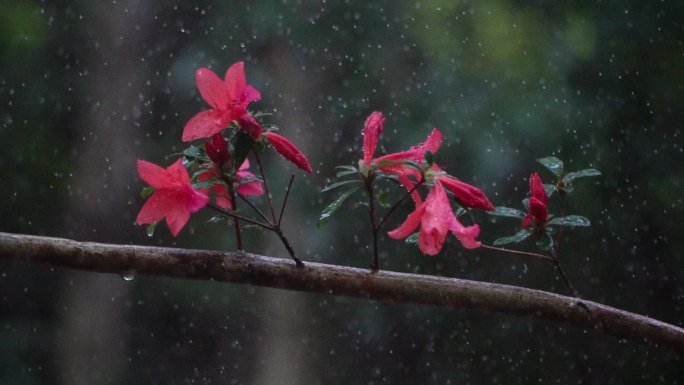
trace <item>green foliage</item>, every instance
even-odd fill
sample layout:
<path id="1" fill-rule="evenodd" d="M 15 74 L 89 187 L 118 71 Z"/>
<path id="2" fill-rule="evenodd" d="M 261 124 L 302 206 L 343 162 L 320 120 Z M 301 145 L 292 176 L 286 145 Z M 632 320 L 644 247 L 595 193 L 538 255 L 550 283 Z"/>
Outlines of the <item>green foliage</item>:
<path id="1" fill-rule="evenodd" d="M 569 215 L 567 216 L 551 218 L 547 223 L 549 225 L 569 226 L 573 227 L 580 226 L 586 227 L 591 225 L 590 221 L 586 218 L 582 216 L 576 215 Z"/>
<path id="2" fill-rule="evenodd" d="M 507 217 L 511 217 L 521 219 L 526 215 L 521 211 L 516 209 L 501 206 L 497 206 L 499 207 L 496 207 L 495 211 L 491 211 L 487 212 L 489 215 Z"/>
<path id="3" fill-rule="evenodd" d="M 553 156 L 536 159 L 540 163 L 550 171 L 560 180 L 563 174 L 563 162 L 559 159 Z"/>
<path id="4" fill-rule="evenodd" d="M 499 238 L 494 241 L 493 245 L 503 245 L 511 243 L 519 243 L 523 241 L 532 235 L 532 231 L 527 229 L 520 229 L 516 234 L 512 236 Z"/>
<path id="5" fill-rule="evenodd" d="M 359 187 L 354 187 L 349 189 L 344 192 L 334 201 L 324 208 L 320 215 L 317 223 L 317 227 L 320 228 L 324 226 L 332 215 L 337 212 L 346 199 L 359 189 Z"/>

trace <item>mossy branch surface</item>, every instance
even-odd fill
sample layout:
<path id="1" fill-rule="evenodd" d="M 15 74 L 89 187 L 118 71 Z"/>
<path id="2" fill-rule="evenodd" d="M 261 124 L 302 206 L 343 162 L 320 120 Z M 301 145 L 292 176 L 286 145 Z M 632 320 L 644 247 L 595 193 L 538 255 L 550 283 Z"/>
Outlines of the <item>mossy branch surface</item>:
<path id="1" fill-rule="evenodd" d="M 469 309 L 551 321 L 609 335 L 635 343 L 667 348 L 684 354 L 684 329 L 651 318 L 582 299 L 514 286 L 450 278 L 384 271 L 374 272 L 363 269 L 310 262 L 299 268 L 291 260 L 238 252 L 228 252 L 82 242 L 58 238 L 4 233 L 0 233 L 0 259 L 8 262 L 41 264 L 53 267 L 63 267 L 102 273 L 126 275 L 137 274 L 172 277 L 182 279 L 205 280 L 249 284 L 283 289 L 371 299 L 385 303 L 410 303 L 436 305 L 460 310 Z"/>

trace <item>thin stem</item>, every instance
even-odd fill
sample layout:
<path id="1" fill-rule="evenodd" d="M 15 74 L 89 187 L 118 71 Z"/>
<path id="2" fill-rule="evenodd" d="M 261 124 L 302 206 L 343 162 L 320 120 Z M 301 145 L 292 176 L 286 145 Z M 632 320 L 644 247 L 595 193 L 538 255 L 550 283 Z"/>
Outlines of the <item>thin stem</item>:
<path id="1" fill-rule="evenodd" d="M 409 197 L 424 183 L 424 178 L 421 178 L 421 180 L 409 190 L 407 192 L 404 196 L 397 201 L 394 205 L 390 207 L 377 226 L 379 230 L 384 224 L 392 213 Z"/>
<path id="2" fill-rule="evenodd" d="M 376 222 L 374 199 L 374 193 L 373 186 L 374 176 L 370 175 L 363 178 L 364 186 L 368 196 L 369 202 L 368 210 L 370 218 L 372 231 L 373 241 L 373 261 L 371 265 L 371 270 L 375 272 L 379 271 L 378 239 L 379 227 Z"/>
<path id="3" fill-rule="evenodd" d="M 291 176 L 288 184 L 279 215 L 276 225 L 279 228 L 282 221 L 283 214 L 286 206 L 291 188 L 294 178 L 294 174 L 291 174 Z"/>
<path id="4" fill-rule="evenodd" d="M 278 236 L 290 255 L 293 260 L 295 261 L 296 265 L 298 268 L 302 268 L 305 266 L 303 262 L 297 257 L 296 256 L 294 250 L 290 244 L 289 241 L 282 232 L 279 226 L 277 226 L 273 228 L 273 230 Z"/>
<path id="5" fill-rule="evenodd" d="M 243 246 L 241 234 L 241 230 L 239 220 L 240 219 L 234 216 L 234 224 L 236 236 L 237 250 L 243 250 Z M 236 199 L 234 186 L 231 180 L 226 180 L 231 202 L 232 202 L 234 210 L 237 210 L 237 203 Z"/>
<path id="6" fill-rule="evenodd" d="M 575 298 L 581 299 L 577 291 L 571 283 L 565 271 L 562 267 L 559 260 L 555 250 L 551 248 L 551 254 L 554 264 L 559 272 L 560 276 L 572 293 Z"/>
<path id="7" fill-rule="evenodd" d="M 238 192 L 238 196 L 246 203 L 267 223 L 269 223 L 269 225 L 273 226 L 273 225 L 270 219 L 257 207 L 243 195 L 239 193 Z"/>
<path id="8" fill-rule="evenodd" d="M 264 173 L 260 155 L 258 151 L 255 148 L 253 152 L 254 153 L 262 180 L 264 186 L 264 190 L 266 194 L 268 203 L 271 213 L 273 223 L 276 223 L 276 217 L 273 205 L 272 199 L 268 185 L 268 183 Z"/>
<path id="9" fill-rule="evenodd" d="M 546 255 L 537 253 L 520 251 L 516 250 L 498 247 L 488 245 L 484 244 L 481 244 L 481 247 L 487 249 L 514 254 L 529 256 L 549 262 L 556 264 L 554 258 Z"/>
<path id="10" fill-rule="evenodd" d="M 213 204 L 209 204 L 208 207 L 222 214 L 226 215 L 235 219 L 238 219 L 261 227 L 272 231 L 273 227 L 269 224 L 263 223 L 247 217 L 238 214 L 232 211 L 225 210 Z"/>

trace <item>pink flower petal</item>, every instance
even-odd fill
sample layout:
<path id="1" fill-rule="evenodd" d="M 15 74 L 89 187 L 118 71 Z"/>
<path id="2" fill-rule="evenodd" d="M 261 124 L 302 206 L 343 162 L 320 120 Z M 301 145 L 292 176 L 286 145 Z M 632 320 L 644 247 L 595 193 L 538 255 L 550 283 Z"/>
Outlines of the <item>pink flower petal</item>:
<path id="1" fill-rule="evenodd" d="M 187 202 L 186 206 L 191 213 L 196 212 L 206 205 L 209 201 L 209 197 L 206 195 L 194 189 L 191 185 L 186 185 L 186 194 Z"/>
<path id="2" fill-rule="evenodd" d="M 182 158 L 178 158 L 171 166 L 167 167 L 166 171 L 171 179 L 172 179 L 174 184 L 178 184 L 190 186 L 190 180 L 188 172 L 184 165 L 183 166 Z M 173 186 L 167 186 L 172 187 Z"/>
<path id="3" fill-rule="evenodd" d="M 245 89 L 244 98 L 245 96 L 245 103 L 248 103 L 253 101 L 257 101 L 261 100 L 261 95 L 259 91 L 252 86 L 251 85 L 247 85 Z"/>
<path id="4" fill-rule="evenodd" d="M 208 156 L 219 168 L 224 166 L 229 160 L 230 156 L 227 144 L 223 136 L 219 133 L 212 135 L 211 140 L 205 143 L 205 148 Z"/>
<path id="5" fill-rule="evenodd" d="M 228 91 L 225 84 L 212 70 L 205 68 L 201 68 L 195 72 L 195 79 L 197 87 L 203 99 L 212 107 L 219 110 L 225 110 L 231 101 L 228 97 Z"/>
<path id="6" fill-rule="evenodd" d="M 415 230 L 420 224 L 424 211 L 424 205 L 420 205 L 411 213 L 408 216 L 402 224 L 396 229 L 388 232 L 387 235 L 394 239 L 402 239 L 407 237 L 412 234 Z"/>
<path id="7" fill-rule="evenodd" d="M 455 195 L 458 200 L 468 207 L 491 211 L 495 210 L 495 208 L 488 199 L 482 190 L 469 184 L 465 183 L 450 176 L 446 175 L 439 178 L 442 184 Z"/>
<path id="8" fill-rule="evenodd" d="M 225 75 L 225 84 L 228 91 L 228 99 L 233 102 L 242 102 L 245 95 L 246 87 L 246 77 L 244 67 L 244 62 L 236 62 L 228 69 Z"/>
<path id="9" fill-rule="evenodd" d="M 456 220 L 456 222 L 459 224 L 451 227 L 451 231 L 460 241 L 464 248 L 468 249 L 472 249 L 477 248 L 481 246 L 481 242 L 477 241 L 476 239 L 479 235 L 480 230 L 477 224 L 471 226 L 465 227 Z"/>
<path id="10" fill-rule="evenodd" d="M 363 132 L 363 152 L 364 156 L 363 160 L 366 165 L 370 165 L 374 156 L 378 140 L 383 128 L 385 120 L 381 112 L 375 111 L 370 115 L 365 122 Z"/>
<path id="11" fill-rule="evenodd" d="M 176 198 L 173 192 L 166 190 L 158 190 L 147 200 L 138 214 L 135 222 L 138 224 L 151 224 L 164 219 L 169 208 L 173 206 Z"/>
<path id="12" fill-rule="evenodd" d="M 238 118 L 238 123 L 241 129 L 250 135 L 254 140 L 262 136 L 263 129 L 259 122 L 245 110 Z M 233 112 L 238 113 L 239 109 L 235 108 Z"/>
<path id="13" fill-rule="evenodd" d="M 159 189 L 169 185 L 171 181 L 165 169 L 153 163 L 142 160 L 137 160 L 137 168 L 140 178 L 154 188 Z"/>
<path id="14" fill-rule="evenodd" d="M 442 139 L 442 135 L 440 131 L 436 128 L 434 128 L 429 135 L 424 143 L 419 147 L 422 147 L 423 157 L 425 151 L 429 151 L 433 153 L 437 152 L 441 146 Z"/>
<path id="15" fill-rule="evenodd" d="M 286 138 L 272 132 L 267 132 L 265 135 L 274 148 L 285 158 L 300 168 L 310 173 L 313 171 L 308 160 L 300 150 Z"/>
<path id="16" fill-rule="evenodd" d="M 421 227 L 419 239 L 419 247 L 424 254 L 431 255 L 436 255 L 441 249 L 446 239 L 450 227 L 453 221 L 454 214 L 443 187 L 439 181 L 433 186 L 425 202 L 425 212 L 421 223 Z"/>
<path id="17" fill-rule="evenodd" d="M 211 109 L 199 113 L 192 117 L 186 124 L 183 131 L 182 140 L 185 142 L 210 137 L 227 127 L 230 122 L 226 123 L 227 118 L 224 112 L 215 109 Z"/>
<path id="18" fill-rule="evenodd" d="M 178 234 L 188 221 L 190 216 L 190 211 L 186 207 L 178 206 L 173 206 L 166 215 L 166 222 L 169 229 L 174 237 L 178 235 Z"/>
<path id="19" fill-rule="evenodd" d="M 530 179 L 530 189 L 533 197 L 537 199 L 546 206 L 547 200 L 547 196 L 542 182 L 540 177 L 539 177 L 538 173 L 532 173 Z"/>

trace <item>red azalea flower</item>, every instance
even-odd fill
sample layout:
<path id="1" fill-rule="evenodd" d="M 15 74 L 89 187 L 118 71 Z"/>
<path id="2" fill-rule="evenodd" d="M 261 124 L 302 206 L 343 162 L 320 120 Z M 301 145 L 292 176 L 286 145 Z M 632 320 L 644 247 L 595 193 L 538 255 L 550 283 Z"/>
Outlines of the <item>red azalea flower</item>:
<path id="1" fill-rule="evenodd" d="M 243 62 L 237 62 L 228 69 L 225 75 L 225 79 L 221 80 L 212 70 L 204 68 L 197 70 L 195 74 L 196 84 L 202 97 L 212 108 L 199 113 L 190 119 L 185 125 L 182 138 L 184 142 L 212 136 L 229 126 L 233 121 L 237 120 L 241 128 L 254 138 L 258 138 L 262 133 L 262 128 L 254 118 L 247 112 L 247 107 L 250 102 L 260 100 L 261 96 L 258 90 L 246 84 L 246 79 Z"/>
<path id="2" fill-rule="evenodd" d="M 226 166 L 230 159 L 230 156 L 227 144 L 223 136 L 219 133 L 212 136 L 210 141 L 205 142 L 205 147 L 207 154 L 212 161 L 221 169 Z"/>
<path id="3" fill-rule="evenodd" d="M 494 211 L 495 208 L 486 196 L 482 190 L 469 184 L 463 182 L 451 176 L 444 174 L 438 178 L 442 184 L 455 195 L 458 200 L 464 205 L 471 208 L 481 209 L 487 211 Z"/>
<path id="4" fill-rule="evenodd" d="M 307 158 L 294 144 L 287 139 L 273 132 L 266 132 L 264 135 L 275 149 L 279 153 L 285 158 L 300 168 L 310 173 L 313 171 Z"/>
<path id="5" fill-rule="evenodd" d="M 136 219 L 137 224 L 152 224 L 164 219 L 172 234 L 176 236 L 188 221 L 191 213 L 196 212 L 208 203 L 209 198 L 192 187 L 188 173 L 180 158 L 166 169 L 150 162 L 138 160 L 137 165 L 139 176 L 156 190 L 142 208 Z"/>
<path id="6" fill-rule="evenodd" d="M 370 115 L 365 122 L 363 132 L 363 152 L 364 156 L 363 161 L 366 166 L 370 166 L 374 156 L 378 140 L 383 128 L 385 120 L 381 112 L 375 111 Z"/>
<path id="7" fill-rule="evenodd" d="M 542 181 L 537 173 L 532 173 L 530 179 L 530 184 L 531 196 L 529 202 L 529 211 L 522 221 L 522 227 L 525 228 L 530 227 L 530 225 L 539 226 L 543 226 L 548 219 L 547 196 Z"/>
<path id="8" fill-rule="evenodd" d="M 416 202 L 416 209 L 406 219 L 400 227 L 387 233 L 391 238 L 398 239 L 405 238 L 414 232 L 420 224 L 419 241 L 420 250 L 426 255 L 436 255 L 441 250 L 449 231 L 457 237 L 464 247 L 470 249 L 479 247 L 481 243 L 475 239 L 479 234 L 479 225 L 464 226 L 460 223 L 453 212 L 452 208 L 441 182 L 437 179 L 425 202 L 421 202 L 419 196 Z"/>
<path id="9" fill-rule="evenodd" d="M 263 195 L 264 191 L 260 181 L 255 180 L 241 185 L 241 181 L 255 178 L 255 175 L 247 170 L 250 166 L 249 161 L 246 159 L 235 174 L 234 183 L 238 183 L 237 193 L 247 196 L 256 196 Z M 216 183 L 210 188 L 198 190 L 207 196 L 212 190 L 216 203 L 219 207 L 232 209 L 233 205 L 227 188 L 224 184 Z M 214 178 L 221 178 L 221 172 L 218 168 L 214 168 L 198 176 L 198 181 L 201 182 Z"/>
<path id="10" fill-rule="evenodd" d="M 392 163 L 410 161 L 420 162 L 424 160 L 425 154 L 428 150 L 433 153 L 437 152 L 441 145 L 442 139 L 442 133 L 436 128 L 434 128 L 423 143 L 412 147 L 408 150 L 382 156 L 373 160 L 374 163 L 379 164 L 386 162 L 392 162 L 389 164 L 378 167 L 384 172 L 393 173 L 397 174 L 402 172 L 407 166 L 400 164 L 390 164 Z"/>

